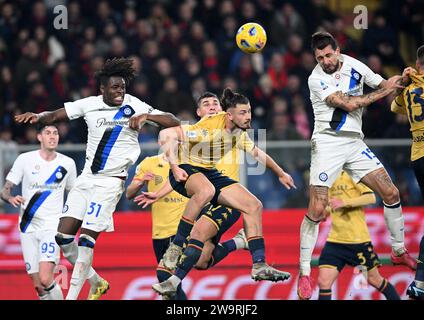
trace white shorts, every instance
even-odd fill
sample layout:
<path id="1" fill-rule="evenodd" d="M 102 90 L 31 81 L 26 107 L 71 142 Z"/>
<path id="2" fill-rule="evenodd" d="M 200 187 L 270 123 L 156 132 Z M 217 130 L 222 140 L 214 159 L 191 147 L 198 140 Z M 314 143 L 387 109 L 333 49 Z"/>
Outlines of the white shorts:
<path id="1" fill-rule="evenodd" d="M 52 262 L 57 265 L 60 260 L 60 249 L 55 240 L 56 230 L 36 230 L 38 231 L 24 233 L 20 232 L 21 245 L 27 273 L 31 274 L 39 272 L 39 262 Z"/>
<path id="2" fill-rule="evenodd" d="M 124 181 L 115 177 L 100 177 L 86 175 L 82 175 L 77 178 L 75 185 L 71 190 L 69 194 L 65 205 L 62 212 L 62 217 L 71 217 L 76 219 L 82 221 L 81 228 L 92 230 L 96 232 L 100 232 L 104 231 L 109 232 L 114 231 L 113 213 L 121 196 L 124 191 Z"/>
<path id="3" fill-rule="evenodd" d="M 359 136 L 336 136 L 324 133 L 314 134 L 311 140 L 311 156 L 310 179 L 310 185 L 331 187 L 343 169 L 351 176 L 355 183 L 359 182 L 367 174 L 377 169 L 384 167 L 378 159 Z"/>

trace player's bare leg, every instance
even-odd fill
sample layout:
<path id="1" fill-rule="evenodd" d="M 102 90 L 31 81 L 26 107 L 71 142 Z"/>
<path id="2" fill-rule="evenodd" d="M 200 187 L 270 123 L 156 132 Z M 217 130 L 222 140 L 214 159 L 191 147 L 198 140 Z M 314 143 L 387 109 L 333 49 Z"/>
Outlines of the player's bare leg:
<path id="1" fill-rule="evenodd" d="M 182 252 L 182 248 L 193 227 L 195 218 L 196 219 L 203 208 L 213 197 L 215 193 L 215 189 L 211 182 L 201 173 L 194 173 L 187 180 L 185 186 L 187 193 L 190 197 L 179 224 L 177 232 L 174 239 L 163 256 L 163 263 L 166 268 L 170 270 L 174 270 L 177 264 L 179 258 Z"/>
<path id="2" fill-rule="evenodd" d="M 36 291 L 38 295 L 40 300 L 51 300 L 48 298 L 50 298 L 48 294 L 44 289 L 44 288 L 41 283 L 38 272 L 34 273 L 28 274 L 31 279 L 33 284 L 33 286 Z"/>
<path id="3" fill-rule="evenodd" d="M 404 218 L 402 214 L 402 210 L 398 188 L 396 188 L 387 172 L 384 168 L 380 168 L 369 173 L 360 180 L 374 191 L 378 193 L 383 200 L 384 208 L 384 218 L 391 235 L 392 247 L 392 252 L 391 259 L 394 264 L 403 264 L 414 270 L 416 269 L 416 260 L 411 257 L 405 248 L 404 239 Z"/>
<path id="4" fill-rule="evenodd" d="M 40 282 L 44 289 L 47 294 L 46 300 L 63 300 L 63 294 L 60 285 L 56 283 L 54 279 L 54 275 L 55 263 L 48 261 L 41 261 L 39 264 L 39 274 L 38 272 Z"/>
<path id="5" fill-rule="evenodd" d="M 56 236 L 56 241 L 61 248 L 64 255 L 67 260 L 74 266 L 76 262 L 78 257 L 78 245 L 74 240 L 77 232 L 81 226 L 82 221 L 71 217 L 64 217 L 59 220 L 58 232 Z M 91 267 L 88 274 L 87 279 L 90 285 L 90 289 L 88 297 L 88 300 L 98 300 L 109 288 L 109 283 L 98 275 L 96 271 Z"/>
<path id="6" fill-rule="evenodd" d="M 283 281 L 290 278 L 290 273 L 278 270 L 268 265 L 265 258 L 265 246 L 262 229 L 262 204 L 256 197 L 240 184 L 236 183 L 222 189 L 218 198 L 218 203 L 227 207 L 233 208 L 243 212 L 244 225 L 250 253 L 251 253 L 253 264 L 251 276 L 255 280 Z"/>
<path id="7" fill-rule="evenodd" d="M 375 267 L 367 272 L 367 277 L 366 277 L 369 284 L 378 290 L 385 296 L 387 300 L 401 300 L 399 295 L 394 287 L 388 280 L 384 278 L 380 275 L 377 267 Z"/>
<path id="8" fill-rule="evenodd" d="M 325 216 L 325 209 L 328 203 L 328 187 L 322 186 L 314 186 L 310 185 L 310 199 L 308 207 L 308 211 L 302 222 L 300 232 L 300 268 L 298 284 L 298 296 L 302 299 L 310 299 L 312 294 L 312 279 L 310 278 L 312 254 L 317 241 L 319 228 L 319 223 Z"/>
<path id="9" fill-rule="evenodd" d="M 331 289 L 333 284 L 336 280 L 339 274 L 337 268 L 324 267 L 320 267 L 319 272 L 318 280 L 319 290 L 319 296 L 318 300 L 331 300 L 332 298 L 332 289 Z M 302 299 L 300 294 L 298 293 L 300 299 Z"/>

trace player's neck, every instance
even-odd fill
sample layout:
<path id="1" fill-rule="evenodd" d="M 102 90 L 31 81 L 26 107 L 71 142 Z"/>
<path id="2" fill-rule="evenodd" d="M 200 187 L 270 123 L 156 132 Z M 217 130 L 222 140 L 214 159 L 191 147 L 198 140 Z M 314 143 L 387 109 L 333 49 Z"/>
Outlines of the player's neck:
<path id="1" fill-rule="evenodd" d="M 40 149 L 39 152 L 40 155 L 43 160 L 47 161 L 51 161 L 55 159 L 57 155 L 56 151 L 54 150 Z"/>
<path id="2" fill-rule="evenodd" d="M 225 118 L 225 130 L 229 132 L 230 132 L 234 131 L 237 127 L 228 117 L 227 115 Z"/>

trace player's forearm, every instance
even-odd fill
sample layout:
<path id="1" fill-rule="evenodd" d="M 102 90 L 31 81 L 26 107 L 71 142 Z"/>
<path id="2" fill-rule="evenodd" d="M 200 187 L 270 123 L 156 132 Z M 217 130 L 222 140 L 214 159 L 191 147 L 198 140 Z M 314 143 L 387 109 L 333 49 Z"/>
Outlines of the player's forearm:
<path id="1" fill-rule="evenodd" d="M 343 201 L 344 203 L 343 209 L 344 208 L 349 208 L 365 206 L 367 205 L 374 204 L 376 201 L 375 195 L 372 193 L 368 193 L 370 194 L 364 194 L 358 197 L 349 199 Z"/>
<path id="2" fill-rule="evenodd" d="M 61 108 L 54 111 L 46 111 L 41 113 L 37 115 L 38 117 L 38 122 L 42 125 L 47 125 L 55 123 L 55 122 L 67 119 L 67 114 L 64 108 Z"/>
<path id="3" fill-rule="evenodd" d="M 165 114 L 156 115 L 148 114 L 147 116 L 147 120 L 152 121 L 166 128 L 178 126 L 181 124 L 179 119 L 174 116 L 173 114 L 169 113 L 163 113 Z"/>
<path id="4" fill-rule="evenodd" d="M 6 181 L 6 182 L 3 188 L 0 193 L 0 197 L 3 201 L 8 202 L 10 201 L 8 200 L 14 196 L 11 195 L 11 191 L 14 185 L 9 181 Z"/>
<path id="5" fill-rule="evenodd" d="M 161 189 L 156 192 L 156 194 L 158 199 L 162 198 L 168 194 L 173 191 L 173 189 L 170 183 L 169 178 L 164 185 L 163 185 Z"/>
<path id="6" fill-rule="evenodd" d="M 126 198 L 130 200 L 134 198 L 139 191 L 141 190 L 144 185 L 144 181 L 140 180 L 133 180 L 133 181 L 128 187 L 126 193 Z"/>
<path id="7" fill-rule="evenodd" d="M 267 168 L 273 171 L 275 175 L 279 177 L 283 175 L 284 174 L 284 170 L 267 154 L 263 151 L 257 147 L 256 146 L 252 153 L 253 156 L 256 160 Z"/>
<path id="8" fill-rule="evenodd" d="M 393 90 L 385 88 L 381 88 L 374 91 L 364 95 L 358 96 L 350 96 L 340 91 L 334 93 L 327 97 L 326 102 L 330 107 L 339 108 L 349 112 L 353 111 L 360 108 L 368 106 L 374 102 L 389 95 Z"/>

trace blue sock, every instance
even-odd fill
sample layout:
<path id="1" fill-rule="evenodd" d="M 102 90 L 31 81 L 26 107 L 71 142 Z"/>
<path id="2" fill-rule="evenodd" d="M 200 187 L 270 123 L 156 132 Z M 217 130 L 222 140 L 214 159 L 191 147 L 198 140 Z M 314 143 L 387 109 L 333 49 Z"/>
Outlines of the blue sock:
<path id="1" fill-rule="evenodd" d="M 212 253 L 211 259 L 209 260 L 208 264 L 208 268 L 214 266 L 224 259 L 229 253 L 228 249 L 224 246 L 225 242 L 224 244 L 220 244 L 216 245 Z"/>
<path id="2" fill-rule="evenodd" d="M 178 262 L 176 271 L 175 275 L 182 280 L 188 273 L 198 261 L 201 255 L 203 249 L 204 243 L 198 240 L 194 239 L 190 239 L 187 245 L 187 247 L 184 251 Z"/>
<path id="3" fill-rule="evenodd" d="M 381 285 L 378 289 L 386 298 L 388 300 L 401 300 L 399 295 L 395 289 L 392 284 L 385 279 L 383 279 L 383 281 Z"/>
<path id="4" fill-rule="evenodd" d="M 236 249 L 236 244 L 234 240 L 232 239 L 231 239 L 227 241 L 223 243 L 222 242 L 222 246 L 227 249 L 228 252 L 231 252 L 236 250 L 237 248 Z"/>
<path id="5" fill-rule="evenodd" d="M 181 217 L 180 224 L 179 222 L 177 233 L 173 241 L 174 244 L 179 246 L 182 247 L 188 236 L 189 236 L 194 224 L 193 221 L 190 220 L 183 217 Z"/>
<path id="6" fill-rule="evenodd" d="M 162 282 L 166 280 L 170 277 L 172 276 L 172 272 L 164 268 L 158 266 L 156 270 L 158 280 L 160 281 L 158 282 Z M 183 292 L 181 282 L 177 288 L 177 291 L 175 296 L 170 299 L 172 300 L 187 300 L 187 297 L 184 291 Z"/>
<path id="7" fill-rule="evenodd" d="M 251 254 L 253 263 L 256 263 L 265 262 L 265 247 L 264 238 L 262 237 L 252 237 L 248 239 L 249 250 Z"/>
<path id="8" fill-rule="evenodd" d="M 416 280 L 424 282 L 424 235 L 421 239 L 420 244 L 419 255 L 417 263 L 417 267 L 415 279 Z"/>
<path id="9" fill-rule="evenodd" d="M 320 289 L 319 292 L 319 296 L 318 300 L 332 300 L 332 290 L 330 289 Z"/>

